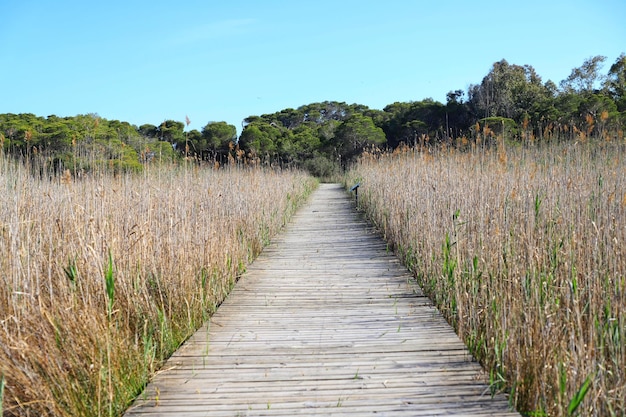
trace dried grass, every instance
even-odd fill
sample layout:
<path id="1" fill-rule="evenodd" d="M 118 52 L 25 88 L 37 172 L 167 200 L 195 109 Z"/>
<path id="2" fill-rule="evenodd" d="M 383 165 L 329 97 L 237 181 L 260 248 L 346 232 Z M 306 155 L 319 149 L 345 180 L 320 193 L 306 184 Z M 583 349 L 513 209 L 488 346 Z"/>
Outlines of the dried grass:
<path id="1" fill-rule="evenodd" d="M 67 173 L 51 180 L 36 179 L 22 166 L 0 156 L 0 297 L 0 375 L 4 375 L 4 415 L 35 416 L 70 416 L 119 415 L 144 385 L 166 357 L 201 324 L 223 299 L 245 267 L 280 228 L 315 184 L 310 178 L 296 172 L 279 172 L 257 169 L 152 168 L 139 175 L 95 175 L 76 180 Z"/>
<path id="2" fill-rule="evenodd" d="M 626 415 L 626 164 L 624 144 L 591 141 L 526 147 L 506 146 L 500 139 L 495 148 L 475 148 L 469 152 L 402 149 L 393 155 L 370 153 L 346 176 L 347 183 L 361 182 L 359 202 L 406 263 L 489 373 L 493 389 L 506 389 L 518 409 L 535 415 L 569 415 L 577 401 L 584 397 L 577 412 L 591 416 Z M 587 377 L 591 382 L 588 394 L 583 394 Z"/>

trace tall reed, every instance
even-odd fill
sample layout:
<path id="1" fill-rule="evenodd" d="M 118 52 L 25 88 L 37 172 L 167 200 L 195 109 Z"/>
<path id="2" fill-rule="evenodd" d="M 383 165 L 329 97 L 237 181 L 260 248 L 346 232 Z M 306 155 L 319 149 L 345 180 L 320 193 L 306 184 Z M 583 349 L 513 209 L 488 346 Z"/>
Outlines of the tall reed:
<path id="1" fill-rule="evenodd" d="M 626 414 L 626 173 L 625 144 L 591 141 L 526 147 L 505 145 L 502 140 L 493 148 L 475 148 L 466 152 L 444 149 L 435 150 L 402 148 L 393 154 L 368 153 L 346 176 L 347 183 L 361 182 L 359 203 L 412 270 L 425 290 L 445 314 L 475 355 L 488 369 L 493 389 L 507 389 L 514 405 L 533 416 L 562 416 L 578 413 L 591 416 L 617 416 Z"/>
<path id="2" fill-rule="evenodd" d="M 259 252 L 270 236 L 278 231 L 315 185 L 311 178 L 297 172 L 280 172 L 258 169 L 213 170 L 195 167 L 152 167 L 139 174 L 118 175 L 92 174 L 76 180 L 68 174 L 50 179 L 32 176 L 32 170 L 0 156 L 0 343 L 0 375 L 4 376 L 4 416 L 111 416 L 121 414 L 164 360 L 215 310 L 246 266 Z"/>

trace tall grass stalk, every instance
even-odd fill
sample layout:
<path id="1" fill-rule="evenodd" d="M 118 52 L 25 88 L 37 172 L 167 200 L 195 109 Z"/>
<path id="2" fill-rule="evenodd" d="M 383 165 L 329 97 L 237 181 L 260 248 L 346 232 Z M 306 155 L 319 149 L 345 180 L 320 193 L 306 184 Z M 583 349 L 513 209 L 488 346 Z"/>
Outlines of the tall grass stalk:
<path id="1" fill-rule="evenodd" d="M 543 144 L 527 147 L 515 146 L 499 141 L 497 147 L 475 147 L 464 152 L 447 149 L 434 150 L 401 148 L 393 154 L 368 153 L 347 175 L 346 183 L 362 182 L 359 192 L 360 204 L 411 269 L 425 290 L 444 312 L 474 354 L 487 368 L 494 388 L 505 388 L 519 410 L 539 415 L 568 415 L 611 416 L 626 415 L 626 157 L 626 144 L 587 140 L 562 144 Z"/>
<path id="2" fill-rule="evenodd" d="M 276 233 L 315 185 L 311 178 L 299 173 L 246 168 L 213 170 L 196 167 L 148 167 L 140 174 L 119 174 L 93 173 L 78 179 L 70 176 L 33 175 L 33 170 L 0 156 L 0 303 L 0 374 L 4 375 L 4 416 L 84 416 L 121 414 L 164 360 L 208 317 L 270 236 Z"/>
<path id="3" fill-rule="evenodd" d="M 5 385 L 5 381 L 4 374 L 0 374 L 0 415 L 3 415 L 4 391 Z"/>

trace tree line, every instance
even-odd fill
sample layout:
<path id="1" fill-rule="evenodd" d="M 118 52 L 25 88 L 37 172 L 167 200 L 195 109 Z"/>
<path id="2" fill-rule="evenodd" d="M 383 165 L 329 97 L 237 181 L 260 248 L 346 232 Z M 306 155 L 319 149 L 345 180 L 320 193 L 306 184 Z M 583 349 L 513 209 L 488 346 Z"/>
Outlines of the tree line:
<path id="1" fill-rule="evenodd" d="M 141 170 L 146 163 L 186 160 L 223 164 L 230 163 L 261 163 L 304 168 L 316 175 L 325 176 L 345 166 L 367 148 L 374 146 L 392 149 L 402 144 L 435 146 L 443 143 L 453 146 L 464 146 L 505 134 L 507 140 L 520 141 L 565 140 L 587 136 L 623 139 L 623 130 L 626 123 L 626 55 L 622 53 L 604 74 L 602 69 L 607 57 L 595 56 L 586 60 L 558 85 L 550 80 L 544 83 L 532 66 L 510 64 L 504 59 L 493 64 L 489 72 L 479 84 L 473 84 L 465 91 L 459 89 L 447 92 L 445 104 L 428 98 L 418 101 L 392 103 L 380 110 L 357 104 L 329 101 L 280 110 L 272 114 L 248 117 L 242 122 L 242 133 L 238 137 L 236 127 L 225 122 L 210 122 L 200 130 L 185 130 L 190 121 L 167 120 L 157 125 L 145 124 L 138 126 L 115 120 L 107 120 L 94 114 L 65 117 L 49 116 L 45 118 L 29 114 L 0 114 L 0 144 L 5 153 L 16 156 L 43 159 L 56 169 L 91 170 L 101 166 L 122 170 Z"/>

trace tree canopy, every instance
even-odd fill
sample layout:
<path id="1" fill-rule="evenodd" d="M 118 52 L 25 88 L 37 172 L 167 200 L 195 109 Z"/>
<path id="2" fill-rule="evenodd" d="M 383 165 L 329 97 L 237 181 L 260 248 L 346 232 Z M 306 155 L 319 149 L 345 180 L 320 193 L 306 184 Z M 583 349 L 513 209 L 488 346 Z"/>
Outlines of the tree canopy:
<path id="1" fill-rule="evenodd" d="M 589 57 L 565 79 L 557 84 L 551 80 L 544 82 L 532 66 L 511 64 L 504 59 L 494 63 L 480 83 L 470 85 L 467 91 L 458 89 L 447 92 L 445 104 L 428 98 L 417 101 L 391 103 L 379 111 L 362 104 L 328 101 L 306 104 L 296 108 L 283 109 L 271 114 L 252 115 L 244 119 L 239 137 L 235 126 L 223 121 L 209 122 L 200 130 L 187 130 L 184 122 L 168 119 L 156 124 L 145 123 L 137 127 L 123 121 L 107 120 L 94 113 L 61 118 L 55 115 L 42 117 L 31 114 L 0 114 L 0 147 L 6 153 L 24 158 L 44 158 L 58 169 L 87 170 L 107 165 L 122 169 L 138 170 L 145 164 L 165 161 L 172 162 L 185 158 L 200 162 L 220 162 L 246 161 L 306 168 L 315 173 L 328 172 L 350 163 L 365 150 L 373 146 L 392 149 L 403 143 L 434 146 L 440 143 L 452 144 L 475 140 L 486 131 L 493 133 L 504 132 L 509 140 L 562 140 L 584 135 L 622 138 L 626 117 L 626 55 L 622 53 L 603 75 L 602 70 L 606 56 Z"/>

